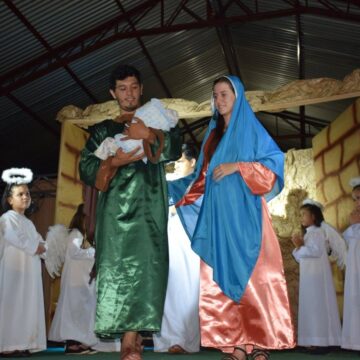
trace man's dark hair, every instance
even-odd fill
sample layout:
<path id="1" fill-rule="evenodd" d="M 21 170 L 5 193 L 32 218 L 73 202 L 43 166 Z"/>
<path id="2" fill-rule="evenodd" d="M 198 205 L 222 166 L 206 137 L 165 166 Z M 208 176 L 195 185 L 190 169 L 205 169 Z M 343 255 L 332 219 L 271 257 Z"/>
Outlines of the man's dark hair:
<path id="1" fill-rule="evenodd" d="M 123 64 L 116 67 L 112 72 L 110 76 L 110 89 L 115 90 L 117 80 L 123 80 L 127 78 L 128 77 L 134 76 L 138 80 L 139 84 L 142 84 L 142 81 L 140 72 L 134 67 L 130 65 Z"/>
<path id="2" fill-rule="evenodd" d="M 189 143 L 184 143 L 182 146 L 182 152 L 187 160 L 190 161 L 193 159 L 197 159 L 198 153 L 197 149 L 196 148 L 193 144 Z"/>

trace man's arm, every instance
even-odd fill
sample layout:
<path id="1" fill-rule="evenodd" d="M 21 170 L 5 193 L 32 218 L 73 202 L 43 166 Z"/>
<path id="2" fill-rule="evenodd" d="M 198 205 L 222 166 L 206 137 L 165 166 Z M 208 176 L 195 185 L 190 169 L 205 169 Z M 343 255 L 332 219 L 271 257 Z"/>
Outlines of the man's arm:
<path id="1" fill-rule="evenodd" d="M 134 155 L 140 149 L 138 148 L 128 153 L 124 153 L 121 149 L 117 149 L 116 155 L 105 160 L 101 160 L 94 155 L 94 152 L 102 141 L 107 135 L 103 128 L 95 126 L 91 131 L 91 135 L 82 151 L 79 165 L 80 179 L 86 184 L 96 188 L 101 191 L 106 191 L 110 182 L 115 175 L 118 168 L 139 160 L 144 156 L 144 154 Z"/>
<path id="2" fill-rule="evenodd" d="M 159 154 L 155 158 L 159 158 L 155 162 L 167 161 L 176 160 L 181 156 L 181 150 L 182 140 L 180 131 L 178 127 L 173 128 L 168 132 L 164 132 L 160 130 L 151 129 L 146 126 L 141 119 L 136 118 L 136 122 L 131 123 L 124 131 L 123 134 L 127 135 L 127 138 L 136 139 L 141 139 L 146 141 L 151 144 L 151 149 L 153 154 Z M 161 136 L 156 135 L 155 132 L 160 132 Z M 126 141 L 126 137 L 121 140 Z M 162 145 L 160 142 L 161 139 Z M 161 148 L 159 151 L 159 147 Z"/>

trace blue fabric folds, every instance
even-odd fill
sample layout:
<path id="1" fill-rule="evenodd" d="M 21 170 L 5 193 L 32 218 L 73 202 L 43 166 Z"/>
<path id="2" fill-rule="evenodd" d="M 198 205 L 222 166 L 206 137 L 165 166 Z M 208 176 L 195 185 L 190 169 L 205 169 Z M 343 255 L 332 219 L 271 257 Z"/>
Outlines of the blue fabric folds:
<path id="1" fill-rule="evenodd" d="M 265 195 L 268 201 L 278 194 L 283 187 L 284 155 L 274 141 L 256 118 L 245 97 L 243 85 L 237 77 L 228 76 L 236 92 L 236 98 L 228 128 L 224 134 L 210 162 L 206 177 L 205 192 L 201 203 L 179 207 L 178 212 L 185 228 L 190 236 L 193 250 L 213 269 L 213 278 L 227 296 L 237 302 L 241 299 L 257 260 L 261 246 L 262 232 L 262 214 L 261 197 L 252 193 L 238 172 L 232 174 L 217 182 L 212 178 L 214 169 L 222 163 L 241 162 L 260 162 L 278 176 L 271 193 Z M 204 145 L 212 129 L 216 127 L 217 111 L 215 111 L 205 136 L 196 169 L 192 176 L 169 183 L 169 192 L 175 202 L 180 199 L 189 185 L 190 181 L 197 178 L 201 170 L 204 156 L 203 151 Z"/>

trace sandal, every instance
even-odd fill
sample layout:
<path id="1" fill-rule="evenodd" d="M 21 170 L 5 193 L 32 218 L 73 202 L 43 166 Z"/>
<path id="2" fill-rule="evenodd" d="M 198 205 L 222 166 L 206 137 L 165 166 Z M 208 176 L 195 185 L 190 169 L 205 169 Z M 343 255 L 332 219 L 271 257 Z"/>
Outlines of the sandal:
<path id="1" fill-rule="evenodd" d="M 254 349 L 251 354 L 251 358 L 252 360 L 256 360 L 257 358 L 261 359 L 261 356 L 263 360 L 269 360 L 270 358 L 270 352 L 263 349 Z"/>
<path id="2" fill-rule="evenodd" d="M 239 360 L 239 358 L 233 354 L 227 354 L 221 359 L 224 360 Z M 239 347 L 235 347 L 233 351 L 238 350 L 245 354 L 245 360 L 249 359 L 249 357 L 245 350 L 244 349 Z"/>
<path id="3" fill-rule="evenodd" d="M 20 350 L 17 350 L 13 351 L 3 353 L 0 353 L 0 357 L 8 358 L 11 357 L 17 357 L 15 358 L 22 357 L 27 357 L 31 356 L 31 354 L 28 350 L 18 351 Z"/>

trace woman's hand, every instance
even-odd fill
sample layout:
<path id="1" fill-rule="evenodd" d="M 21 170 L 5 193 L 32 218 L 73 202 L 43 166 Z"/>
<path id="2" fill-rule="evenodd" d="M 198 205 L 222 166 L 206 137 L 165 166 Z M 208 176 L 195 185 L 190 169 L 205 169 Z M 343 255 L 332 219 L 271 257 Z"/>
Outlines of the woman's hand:
<path id="1" fill-rule="evenodd" d="M 224 177 L 238 171 L 238 163 L 234 162 L 235 163 L 224 163 L 217 166 L 214 170 L 213 174 L 213 178 L 215 181 L 219 181 Z"/>

